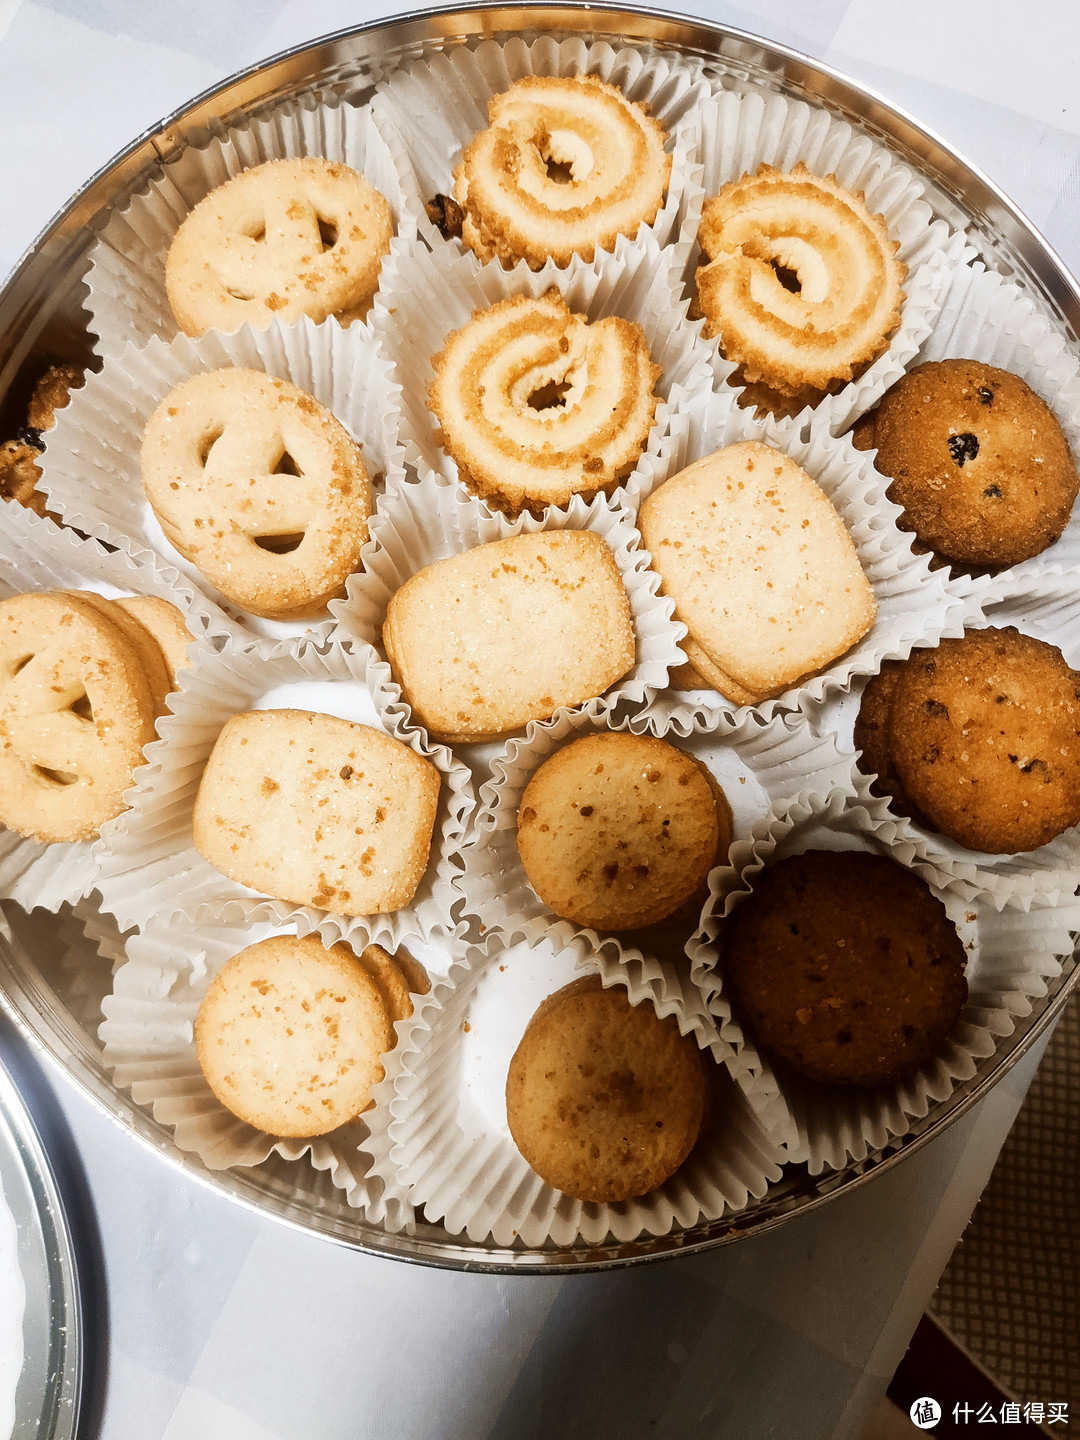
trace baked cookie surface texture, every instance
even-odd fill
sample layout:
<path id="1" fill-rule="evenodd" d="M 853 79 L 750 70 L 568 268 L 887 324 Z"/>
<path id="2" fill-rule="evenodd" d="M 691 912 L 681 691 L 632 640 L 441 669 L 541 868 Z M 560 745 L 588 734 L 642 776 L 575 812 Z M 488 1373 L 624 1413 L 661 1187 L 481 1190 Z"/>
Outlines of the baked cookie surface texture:
<path id="1" fill-rule="evenodd" d="M 429 389 L 429 403 L 441 425 L 443 445 L 457 464 L 461 481 L 491 504 L 514 515 L 526 509 L 538 514 L 549 505 L 566 506 L 576 493 L 586 499 L 611 491 L 635 469 L 648 440 L 659 399 L 653 388 L 662 371 L 651 358 L 644 332 L 637 323 L 613 315 L 593 322 L 570 311 L 555 289 L 538 298 L 520 295 L 474 313 L 468 324 L 448 337 L 444 349 L 431 361 L 436 375 Z"/>
<path id="2" fill-rule="evenodd" d="M 847 529 L 823 490 L 785 454 L 755 440 L 728 447 L 700 460 L 655 489 L 640 507 L 639 528 L 665 593 L 675 601 L 675 618 L 686 624 L 690 634 L 681 644 L 691 665 L 720 693 L 739 704 L 754 704 L 778 694 L 839 658 L 871 628 L 877 612 L 874 597 Z"/>
<path id="3" fill-rule="evenodd" d="M 210 329 L 232 332 L 245 322 L 264 329 L 275 317 L 293 323 L 306 316 L 320 323 L 333 315 L 346 321 L 365 314 L 377 287 L 382 258 L 388 253 L 394 225 L 388 201 L 355 170 L 317 156 L 274 160 L 241 172 L 205 196 L 180 225 L 167 255 L 165 276 L 168 298 L 181 330 L 195 337 Z"/>
<path id="4" fill-rule="evenodd" d="M 341 594 L 367 539 L 373 493 L 357 444 L 328 410 L 291 382 L 253 370 L 233 368 L 199 374 L 173 389 L 153 412 L 142 439 L 141 464 L 145 492 L 168 540 L 228 599 L 254 614 L 275 618 L 299 618 L 321 614 L 330 599 Z"/>
<path id="5" fill-rule="evenodd" d="M 595 929 L 622 931 L 655 924 L 669 917 L 696 893 L 731 841 L 730 810 L 721 815 L 708 777 L 694 758 L 659 739 L 620 733 L 582 737 L 554 753 L 536 771 L 523 793 L 518 814 L 518 848 L 529 882 L 543 901 L 558 915 Z"/>
<path id="6" fill-rule="evenodd" d="M 265 710 L 235 714 L 222 729 L 205 767 L 194 810 L 194 841 L 199 852 L 227 877 L 271 896 L 344 916 L 392 912 L 409 904 L 427 868 L 441 782 L 438 768 L 406 745 L 376 729 L 328 715 L 298 710 Z"/>
<path id="7" fill-rule="evenodd" d="M 416 719 L 436 739 L 464 743 L 495 738 L 601 694 L 634 668 L 635 644 L 629 600 L 611 552 L 601 537 L 587 530 L 540 531 L 482 545 L 426 567 L 408 580 L 391 598 L 381 636 L 394 676 Z"/>
<path id="8" fill-rule="evenodd" d="M 704 204 L 698 238 L 707 260 L 696 272 L 698 303 L 706 321 L 706 333 L 718 339 L 726 357 L 741 366 L 745 380 L 789 396 L 847 381 L 886 348 L 889 335 L 899 321 L 906 267 L 895 258 L 899 243 L 890 238 L 882 216 L 868 212 L 862 196 L 846 190 L 833 176 L 815 176 L 801 162 L 788 174 L 767 165 L 726 185 Z"/>
<path id="9" fill-rule="evenodd" d="M 532 1018 L 511 1062 L 506 1085 L 507 1120 L 516 1145 L 530 1166 L 550 1185 L 580 1200 L 613 1203 L 645 1194 L 670 1178 L 691 1152 L 707 1112 L 707 1088 L 701 1055 L 693 1038 L 681 1036 L 674 1018 L 660 1019 L 649 1002 L 633 1006 L 620 986 L 604 991 L 598 977 L 586 976 L 547 998 Z"/>
<path id="10" fill-rule="evenodd" d="M 509 265 L 523 259 L 536 270 L 549 259 L 566 266 L 575 253 L 590 262 L 597 248 L 610 248 L 620 233 L 633 238 L 642 223 L 651 224 L 657 217 L 670 176 L 671 158 L 665 152 L 666 133 L 643 105 L 628 100 L 620 90 L 590 74 L 567 77 L 526 76 L 489 101 L 489 126 L 466 147 L 454 176 L 454 198 L 463 210 L 462 240 L 484 261 L 497 258 Z"/>
<path id="11" fill-rule="evenodd" d="M 809 1079 L 867 1086 L 896 1083 L 929 1060 L 955 1024 L 966 1000 L 965 949 L 942 904 L 919 878 L 883 856 L 859 851 L 810 851 L 775 863 L 755 879 L 753 893 L 735 909 L 722 941 L 723 978 L 737 1015 L 757 1041 Z"/>

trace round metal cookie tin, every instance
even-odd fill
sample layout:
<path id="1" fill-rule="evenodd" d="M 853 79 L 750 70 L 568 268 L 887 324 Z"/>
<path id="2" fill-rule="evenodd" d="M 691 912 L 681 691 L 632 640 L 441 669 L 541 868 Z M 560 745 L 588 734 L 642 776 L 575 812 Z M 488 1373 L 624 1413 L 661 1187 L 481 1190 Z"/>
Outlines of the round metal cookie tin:
<path id="1" fill-rule="evenodd" d="M 1080 328 L 1080 289 L 1067 268 L 1011 201 L 989 180 L 919 123 L 852 80 L 789 49 L 748 33 L 648 9 L 526 4 L 446 8 L 372 24 L 326 37 L 255 66 L 203 95 L 136 140 L 78 192 L 27 253 L 0 294 L 0 418 L 13 413 L 28 376 L 44 356 L 87 364 L 93 350 L 83 303 L 89 252 L 103 221 L 142 187 L 163 162 L 207 138 L 214 120 L 261 115 L 294 98 L 330 95 L 363 104 L 377 83 L 404 63 L 472 41 L 541 33 L 643 47 L 698 59 L 708 76 L 821 105 L 884 144 L 919 172 L 935 212 L 965 234 L 990 264 L 1038 294 L 1075 345 Z M 176 1146 L 170 1131 L 113 1084 L 95 1036 L 78 1022 L 66 1003 L 63 975 L 47 962 L 48 940 L 33 941 L 25 927 L 0 917 L 0 1002 L 36 1047 L 66 1071 L 104 1114 L 190 1176 L 258 1212 L 310 1233 L 391 1258 L 452 1268 L 520 1273 L 613 1267 L 724 1244 L 766 1230 L 852 1190 L 929 1141 L 996 1083 L 1058 1015 L 1076 976 L 1075 955 L 978 1072 L 902 1137 L 858 1163 L 816 1178 L 791 1165 L 763 1198 L 723 1220 L 631 1243 L 531 1249 L 476 1243 L 419 1220 L 411 1233 L 391 1233 L 369 1223 L 311 1171 L 311 1195 L 297 1190 L 295 1168 L 273 1158 L 259 1167 L 212 1172 Z"/>

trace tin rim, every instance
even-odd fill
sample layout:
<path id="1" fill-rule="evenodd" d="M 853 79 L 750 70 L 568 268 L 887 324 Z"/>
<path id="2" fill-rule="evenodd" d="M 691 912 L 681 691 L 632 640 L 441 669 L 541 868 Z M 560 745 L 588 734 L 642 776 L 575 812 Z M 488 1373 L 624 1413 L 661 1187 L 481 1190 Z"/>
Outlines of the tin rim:
<path id="1" fill-rule="evenodd" d="M 1052 247 L 995 183 L 934 133 L 868 88 L 785 46 L 741 30 L 645 7 L 593 8 L 583 3 L 551 5 L 529 0 L 519 5 L 447 7 L 345 29 L 270 57 L 211 88 L 140 136 L 90 179 L 44 229 L 0 290 L 0 397 L 19 393 L 19 375 L 31 372 L 38 354 L 88 362 L 90 342 L 80 303 L 95 223 L 140 188 L 161 163 L 202 138 L 213 119 L 264 111 L 294 97 L 328 91 L 360 99 L 376 80 L 404 61 L 470 40 L 508 38 L 524 29 L 665 48 L 838 112 L 897 152 L 920 172 L 935 210 L 967 233 L 999 269 L 1018 274 L 1041 294 L 1075 341 L 1080 328 L 1080 288 Z M 348 1246 L 408 1262 L 489 1273 L 568 1273 L 648 1262 L 707 1249 L 774 1228 L 868 1182 L 940 1133 L 997 1083 L 1056 1019 L 1076 979 L 1075 956 L 986 1067 L 899 1139 L 844 1169 L 812 1179 L 802 1167 L 788 1167 L 784 1179 L 739 1214 L 663 1237 L 648 1237 L 631 1243 L 530 1248 L 499 1247 L 449 1235 L 442 1227 L 418 1222 L 414 1234 L 390 1233 L 368 1223 L 340 1197 L 336 1205 L 300 1203 L 269 1170 L 212 1172 L 175 1145 L 171 1133 L 113 1085 L 95 1041 L 71 1019 L 5 923 L 0 924 L 0 954 L 9 964 L 0 984 L 0 1002 L 26 1038 L 108 1118 L 189 1176 L 261 1215 Z"/>

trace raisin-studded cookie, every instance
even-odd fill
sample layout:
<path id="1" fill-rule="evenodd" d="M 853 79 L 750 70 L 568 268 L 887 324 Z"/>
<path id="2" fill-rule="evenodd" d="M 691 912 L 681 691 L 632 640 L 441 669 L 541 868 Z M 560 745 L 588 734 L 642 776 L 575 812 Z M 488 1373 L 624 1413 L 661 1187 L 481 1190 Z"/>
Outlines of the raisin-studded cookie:
<path id="1" fill-rule="evenodd" d="M 360 550 L 368 537 L 368 516 L 372 507 L 371 486 L 357 445 L 329 411 L 293 383 L 254 370 L 229 368 L 197 375 L 171 390 L 153 413 L 144 433 L 141 461 L 145 492 L 168 540 L 227 598 L 251 613 L 272 618 L 305 618 L 325 611 L 328 600 L 343 593 L 347 577 L 357 568 Z"/>

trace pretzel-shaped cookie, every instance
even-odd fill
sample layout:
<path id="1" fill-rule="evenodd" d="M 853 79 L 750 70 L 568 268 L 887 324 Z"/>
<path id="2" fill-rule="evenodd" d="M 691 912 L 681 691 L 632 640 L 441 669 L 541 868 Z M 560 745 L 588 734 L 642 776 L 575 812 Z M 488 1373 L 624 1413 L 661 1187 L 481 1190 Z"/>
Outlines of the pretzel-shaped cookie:
<path id="1" fill-rule="evenodd" d="M 169 540 L 225 596 L 252 613 L 273 618 L 297 618 L 321 613 L 357 567 L 360 549 L 367 539 L 372 490 L 357 445 L 328 410 L 292 383 L 260 372 L 236 368 L 203 373 L 171 390 L 152 415 L 142 441 L 142 473 L 147 497 Z"/>
<path id="2" fill-rule="evenodd" d="M 610 493 L 637 465 L 651 430 L 658 400 L 653 388 L 662 371 L 651 358 L 644 332 L 637 323 L 613 316 L 592 323 L 569 310 L 557 289 L 535 299 L 521 295 L 475 313 L 468 324 L 448 337 L 443 351 L 431 361 L 435 374 L 428 400 L 442 427 L 444 445 L 456 461 L 462 481 L 494 505 L 516 515 L 524 508 L 539 514 L 548 504 L 566 505 L 575 494 Z"/>
<path id="3" fill-rule="evenodd" d="M 65 592 L 16 595 L 0 605 L 0 821 L 18 833 L 47 842 L 88 840 L 124 809 L 123 797 L 146 744 L 153 739 L 156 707 L 151 687 L 126 636 L 89 602 Z"/>
<path id="4" fill-rule="evenodd" d="M 240 173 L 205 197 L 179 227 L 166 260 L 166 290 L 179 326 L 194 337 L 211 328 L 232 332 L 245 322 L 263 328 L 276 316 L 293 323 L 306 315 L 319 322 L 334 314 L 345 321 L 364 315 L 375 292 L 382 258 L 388 253 L 394 225 L 388 202 L 357 171 L 318 157 L 274 160 Z"/>

